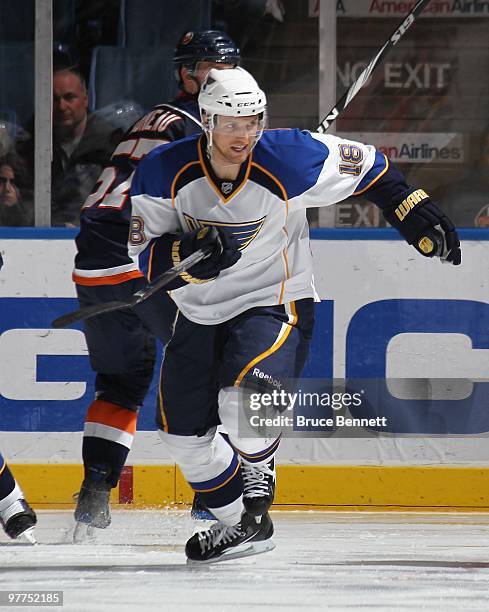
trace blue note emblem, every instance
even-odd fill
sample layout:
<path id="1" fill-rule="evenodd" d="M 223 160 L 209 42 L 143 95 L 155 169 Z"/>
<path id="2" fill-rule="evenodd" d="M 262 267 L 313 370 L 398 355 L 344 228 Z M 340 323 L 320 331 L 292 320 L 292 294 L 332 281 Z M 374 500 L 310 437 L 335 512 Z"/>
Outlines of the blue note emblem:
<path id="1" fill-rule="evenodd" d="M 257 236 L 262 228 L 267 216 L 265 216 L 260 219 L 241 223 L 228 223 L 218 222 L 211 220 L 206 220 L 196 219 L 184 213 L 184 217 L 190 231 L 200 228 L 210 226 L 214 226 L 218 227 L 224 231 L 231 233 L 238 240 L 239 250 L 244 250 Z"/>

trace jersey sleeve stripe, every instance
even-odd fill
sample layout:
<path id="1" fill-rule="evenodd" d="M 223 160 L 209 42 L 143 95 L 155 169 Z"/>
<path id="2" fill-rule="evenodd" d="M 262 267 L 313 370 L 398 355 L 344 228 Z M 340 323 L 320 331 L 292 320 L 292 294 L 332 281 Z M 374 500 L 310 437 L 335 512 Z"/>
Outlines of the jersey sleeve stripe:
<path id="1" fill-rule="evenodd" d="M 182 118 L 176 115 L 172 114 L 170 114 L 170 115 L 166 117 L 162 123 L 158 125 L 158 129 L 161 133 L 162 132 L 172 123 L 176 121 L 182 121 Z"/>
<path id="2" fill-rule="evenodd" d="M 373 166 L 363 178 L 355 191 L 352 195 L 359 195 L 365 192 L 377 182 L 387 171 L 389 167 L 389 159 L 383 154 L 376 152 L 376 157 Z"/>
<path id="3" fill-rule="evenodd" d="M 72 279 L 76 284 L 84 286 L 114 285 L 133 279 L 142 277 L 144 275 L 138 270 L 133 270 L 133 271 L 112 275 L 94 277 L 92 276 L 81 276 L 73 271 Z"/>

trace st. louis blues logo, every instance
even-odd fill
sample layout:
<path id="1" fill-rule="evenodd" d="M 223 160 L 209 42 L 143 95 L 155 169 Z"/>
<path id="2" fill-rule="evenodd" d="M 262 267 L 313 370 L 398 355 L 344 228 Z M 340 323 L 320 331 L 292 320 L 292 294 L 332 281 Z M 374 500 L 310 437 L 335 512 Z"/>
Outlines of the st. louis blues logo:
<path id="1" fill-rule="evenodd" d="M 256 237 L 259 233 L 267 217 L 265 216 L 258 220 L 240 223 L 227 223 L 217 222 L 210 220 L 206 220 L 196 219 L 184 213 L 184 217 L 187 223 L 189 230 L 192 231 L 198 228 L 209 226 L 215 226 L 235 236 L 239 245 L 239 250 L 244 250 Z"/>

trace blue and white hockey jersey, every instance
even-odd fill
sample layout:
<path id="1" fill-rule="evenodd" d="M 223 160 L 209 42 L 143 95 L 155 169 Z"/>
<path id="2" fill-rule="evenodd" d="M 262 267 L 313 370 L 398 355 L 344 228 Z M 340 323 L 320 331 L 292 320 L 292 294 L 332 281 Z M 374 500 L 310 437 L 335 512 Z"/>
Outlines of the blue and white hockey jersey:
<path id="1" fill-rule="evenodd" d="M 151 269 L 158 243 L 156 239 L 165 234 L 186 232 L 202 226 L 213 225 L 233 233 L 239 241 L 243 255 L 235 265 L 221 272 L 215 280 L 203 283 L 190 283 L 172 291 L 172 297 L 184 315 L 195 323 L 216 324 L 225 321 L 252 307 L 285 304 L 303 298 L 316 298 L 314 283 L 306 208 L 335 204 L 352 195 L 368 192 L 375 193 L 371 199 L 380 205 L 388 205 L 394 193 L 404 191 L 407 187 L 399 172 L 390 172 L 388 159 L 372 146 L 319 134 L 295 130 L 267 130 L 241 168 L 237 180 L 219 179 L 214 173 L 205 151 L 205 137 L 193 136 L 154 150 L 138 166 L 131 188 L 133 214 L 128 254 L 138 259 L 139 268 L 150 279 L 161 272 Z"/>

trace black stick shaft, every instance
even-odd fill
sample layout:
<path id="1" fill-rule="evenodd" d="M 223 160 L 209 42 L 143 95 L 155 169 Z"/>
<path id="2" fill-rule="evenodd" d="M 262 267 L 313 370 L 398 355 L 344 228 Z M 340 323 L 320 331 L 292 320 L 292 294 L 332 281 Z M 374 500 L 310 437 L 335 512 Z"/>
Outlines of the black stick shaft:
<path id="1" fill-rule="evenodd" d="M 383 59 L 390 49 L 396 45 L 422 11 L 423 11 L 431 0 L 419 0 L 410 13 L 406 16 L 376 55 L 371 59 L 369 63 L 350 87 L 344 95 L 340 98 L 336 104 L 320 123 L 317 129 L 318 133 L 325 133 L 369 79 L 373 71 Z"/>
<path id="2" fill-rule="evenodd" d="M 75 322 L 117 310 L 131 308 L 143 301 L 155 293 L 177 277 L 180 273 L 184 272 L 205 258 L 214 247 L 211 245 L 207 247 L 197 250 L 178 264 L 160 275 L 156 279 L 134 294 L 126 301 L 112 301 L 88 306 L 66 314 L 59 317 L 52 322 L 52 327 L 57 328 L 62 328 Z"/>

